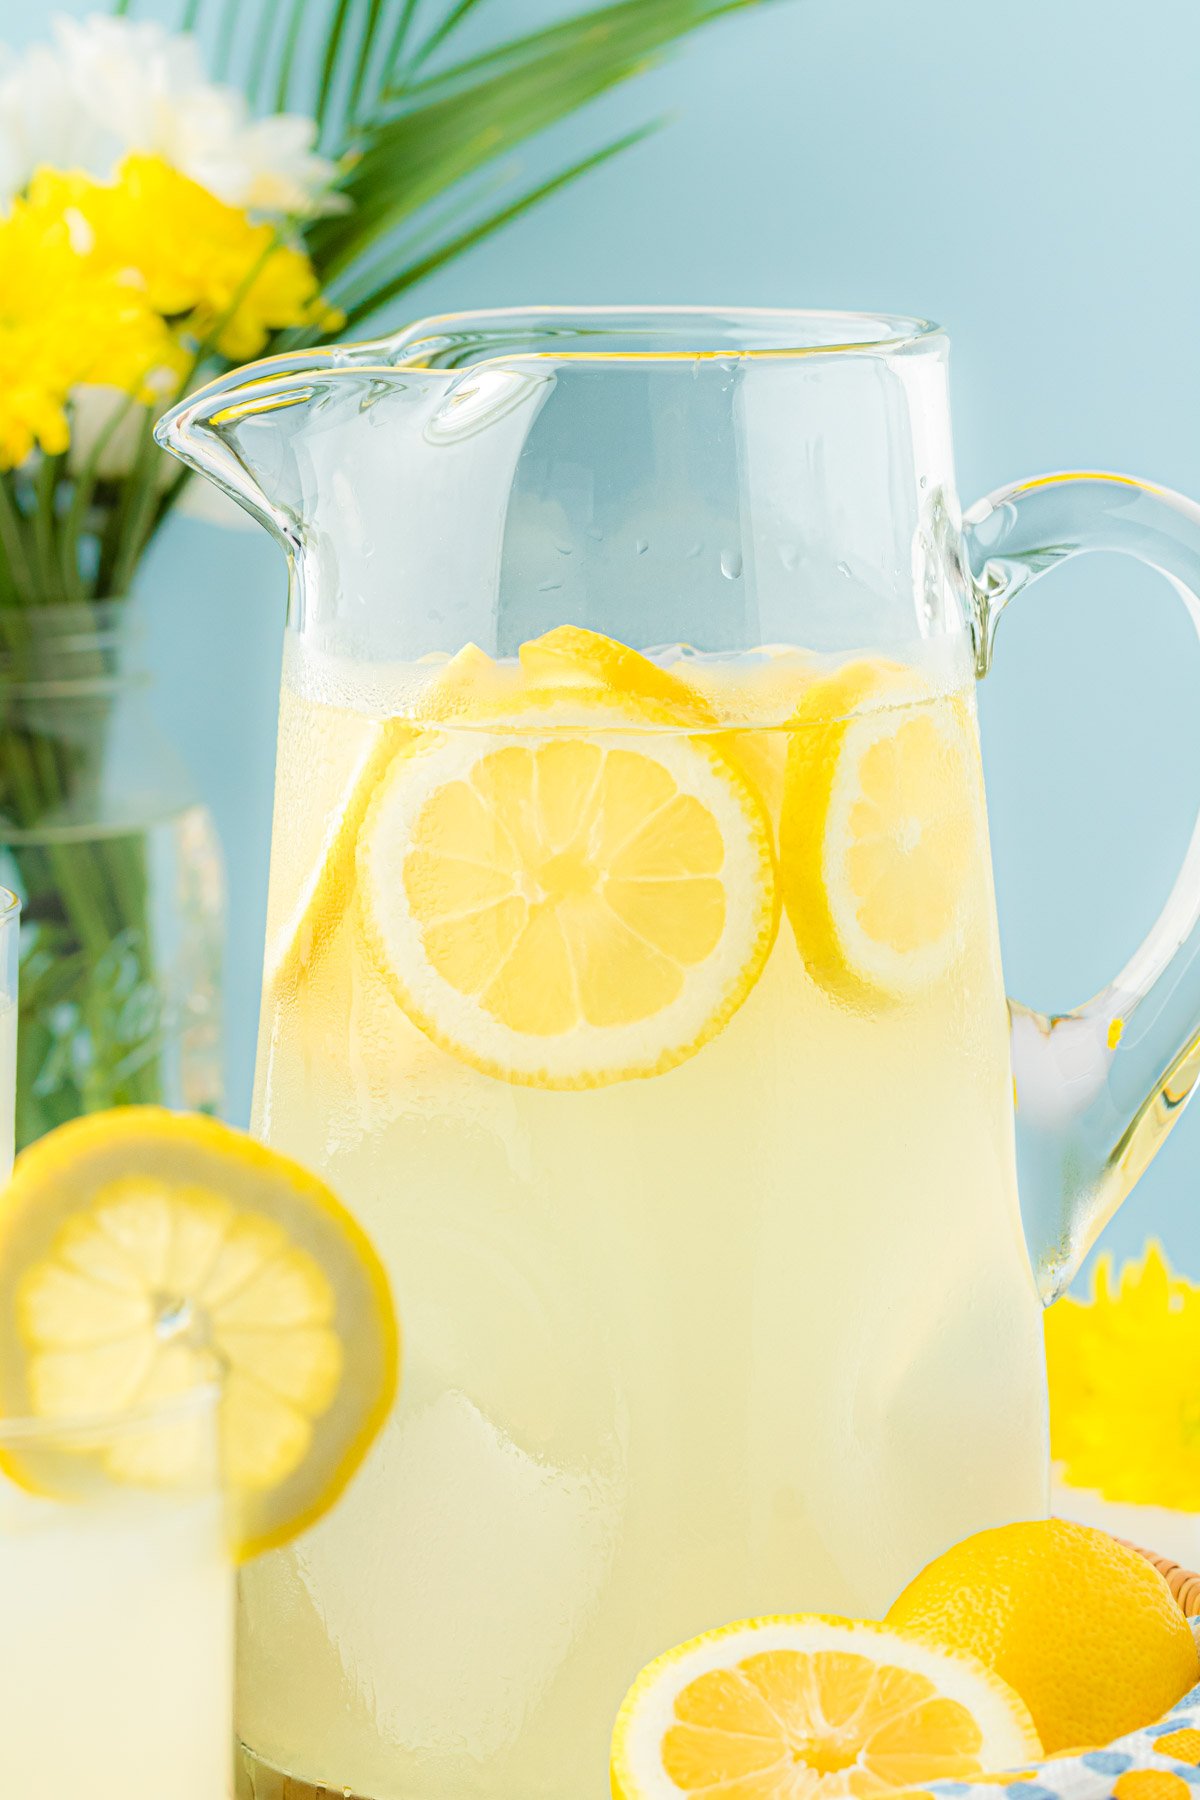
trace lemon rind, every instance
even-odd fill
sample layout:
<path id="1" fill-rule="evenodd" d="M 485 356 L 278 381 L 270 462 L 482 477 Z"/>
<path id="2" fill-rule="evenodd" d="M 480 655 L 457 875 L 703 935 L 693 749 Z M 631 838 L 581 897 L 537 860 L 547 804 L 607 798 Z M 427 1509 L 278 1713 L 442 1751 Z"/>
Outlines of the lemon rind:
<path id="1" fill-rule="evenodd" d="M 870 1658 L 883 1666 L 899 1666 L 933 1679 L 939 1695 L 964 1705 L 984 1733 L 984 1750 L 1006 1725 L 1012 1728 L 1012 1743 L 996 1753 L 1011 1766 L 1042 1759 L 1042 1746 L 1028 1708 L 1011 1687 L 969 1652 L 947 1651 L 881 1623 L 846 1619 L 833 1614 L 767 1615 L 736 1622 L 701 1634 L 662 1654 L 643 1669 L 622 1701 L 613 1729 L 610 1771 L 613 1800 L 680 1800 L 682 1793 L 661 1768 L 661 1744 L 679 1692 L 698 1676 L 737 1663 L 747 1656 L 777 1649 L 850 1651 L 885 1644 L 897 1653 Z M 991 1725 L 979 1714 L 981 1697 L 996 1703 Z M 731 1655 L 732 1647 L 740 1638 L 744 1645 Z"/>
<path id="2" fill-rule="evenodd" d="M 231 1548 L 239 1563 L 291 1541 L 331 1509 L 357 1471 L 394 1404 L 399 1382 L 403 1342 L 386 1271 L 365 1231 L 321 1179 L 293 1159 L 212 1118 L 149 1106 L 123 1108 L 71 1120 L 20 1153 L 0 1211 L 0 1268 L 21 1225 L 49 1185 L 69 1175 L 96 1150 L 110 1153 L 126 1141 L 134 1150 L 152 1143 L 183 1145 L 222 1160 L 234 1153 L 243 1171 L 276 1182 L 285 1177 L 294 1196 L 312 1207 L 349 1247 L 373 1304 L 382 1362 L 373 1397 L 349 1435 L 328 1477 L 306 1502 L 292 1508 L 268 1530 L 238 1534 Z M 0 1472 L 31 1493 L 43 1492 L 13 1446 L 0 1450 Z"/>
<path id="3" fill-rule="evenodd" d="M 498 1056 L 485 1054 L 442 1026 L 401 975 L 370 900 L 375 884 L 371 871 L 372 848 L 391 780 L 409 777 L 417 766 L 416 757 L 407 762 L 403 776 L 388 775 L 368 808 L 359 839 L 359 871 L 356 885 L 359 935 L 372 964 L 402 1010 L 429 1040 L 460 1063 L 511 1085 L 555 1091 L 588 1091 L 629 1080 L 654 1078 L 689 1060 L 724 1029 L 755 988 L 778 934 L 781 909 L 771 824 L 760 798 L 735 765 L 716 748 L 707 735 L 681 734 L 674 719 L 665 720 L 655 702 L 631 702 L 623 694 L 618 705 L 610 695 L 595 699 L 582 716 L 572 698 L 539 708 L 531 704 L 521 723 L 521 742 L 533 745 L 602 728 L 607 743 L 617 742 L 638 754 L 670 760 L 683 737 L 686 747 L 681 754 L 696 757 L 724 793 L 732 794 L 740 821 L 748 828 L 745 843 L 752 865 L 745 869 L 746 887 L 760 897 L 753 934 L 747 932 L 745 950 L 717 1004 L 706 1010 L 701 1028 L 651 1057 L 580 1069 L 567 1075 L 547 1062 L 541 1067 L 518 1067 Z M 649 722 L 674 724 L 675 730 L 663 736 L 658 752 L 650 750 L 643 727 Z M 468 765 L 495 747 L 492 743 L 462 753 Z M 436 755 L 437 747 L 431 740 L 427 750 Z M 438 733 L 443 741 L 456 734 Z"/>
<path id="4" fill-rule="evenodd" d="M 946 975 L 960 957 L 966 934 L 966 895 L 962 899 L 952 928 L 938 942 L 911 956 L 871 952 L 870 961 L 850 944 L 829 896 L 841 879 L 837 862 L 842 846 L 832 840 L 831 825 L 844 808 L 847 761 L 857 764 L 856 741 L 872 742 L 882 734 L 878 719 L 918 703 L 951 698 L 930 688 L 912 669 L 893 662 L 859 659 L 812 683 L 789 724 L 789 747 L 780 824 L 780 882 L 783 905 L 805 968 L 815 983 L 833 998 L 857 1008 L 900 1005 Z M 959 707 L 952 707 L 957 747 L 962 747 L 964 774 L 970 774 L 969 726 Z M 976 783 L 966 790 L 973 805 L 978 798 Z"/>

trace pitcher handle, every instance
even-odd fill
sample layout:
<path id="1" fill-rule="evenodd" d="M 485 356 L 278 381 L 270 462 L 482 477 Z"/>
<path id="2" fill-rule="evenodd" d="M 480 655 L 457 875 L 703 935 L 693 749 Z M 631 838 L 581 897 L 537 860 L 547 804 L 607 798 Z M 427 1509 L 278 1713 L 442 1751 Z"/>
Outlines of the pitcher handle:
<path id="1" fill-rule="evenodd" d="M 1049 1017 L 1010 1001 L 1020 1193 L 1039 1285 L 1047 1304 L 1067 1285 L 1100 1232 L 1154 1155 L 1200 1079 L 1200 818 L 1161 915 L 1121 972 L 1093 998 L 1071 1012 Z M 1111 550 L 1132 556 L 1168 576 L 1200 631 L 1200 506 L 1172 491 L 1120 475 L 1088 472 L 1051 474 L 1001 489 L 972 508 L 964 518 L 963 539 L 974 604 L 978 673 L 988 670 L 997 618 L 1015 593 L 1059 562 L 1084 551 Z"/>

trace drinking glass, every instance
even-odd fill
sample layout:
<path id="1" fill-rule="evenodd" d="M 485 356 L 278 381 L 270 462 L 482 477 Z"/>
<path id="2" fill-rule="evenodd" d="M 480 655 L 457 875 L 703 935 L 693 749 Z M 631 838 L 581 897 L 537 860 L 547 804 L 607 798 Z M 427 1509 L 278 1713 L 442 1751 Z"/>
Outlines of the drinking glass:
<path id="1" fill-rule="evenodd" d="M 232 1584 L 216 1458 L 216 1390 L 207 1388 L 149 1408 L 92 1420 L 0 1419 L 0 1790 L 26 1800 L 222 1800 L 231 1792 Z M 171 1485 L 155 1485 L 155 1468 L 173 1469 Z M 177 1480 L 181 1445 L 187 1449 L 187 1479 Z"/>

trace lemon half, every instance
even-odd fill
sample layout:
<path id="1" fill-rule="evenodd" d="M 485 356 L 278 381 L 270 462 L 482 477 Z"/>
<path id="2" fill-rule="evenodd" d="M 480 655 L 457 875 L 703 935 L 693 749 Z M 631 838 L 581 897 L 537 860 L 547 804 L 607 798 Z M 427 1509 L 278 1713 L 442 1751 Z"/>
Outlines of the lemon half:
<path id="1" fill-rule="evenodd" d="M 621 1706 L 612 1738 L 612 1787 L 615 1800 L 680 1800 L 713 1792 L 732 1800 L 842 1800 L 867 1800 L 938 1779 L 972 1780 L 985 1772 L 1015 1767 L 1041 1755 L 1041 1746 L 1025 1705 L 1005 1683 L 970 1656 L 936 1649 L 879 1625 L 814 1615 L 757 1619 L 707 1633 L 663 1655 L 642 1673 Z"/>
<path id="2" fill-rule="evenodd" d="M 299 1165 L 213 1119 L 130 1107 L 62 1125 L 22 1154 L 0 1210 L 0 1416 L 63 1421 L 121 1416 L 220 1381 L 220 1466 L 231 1497 L 238 1554 L 244 1558 L 286 1541 L 332 1506 L 363 1458 L 395 1396 L 399 1359 L 398 1331 L 385 1272 L 365 1235 L 324 1184 Z M 98 1454 L 114 1482 L 168 1484 L 187 1479 L 196 1466 L 195 1446 L 185 1434 L 111 1440 Z M 8 1450 L 4 1467 L 16 1480 L 41 1485 L 19 1449 Z"/>

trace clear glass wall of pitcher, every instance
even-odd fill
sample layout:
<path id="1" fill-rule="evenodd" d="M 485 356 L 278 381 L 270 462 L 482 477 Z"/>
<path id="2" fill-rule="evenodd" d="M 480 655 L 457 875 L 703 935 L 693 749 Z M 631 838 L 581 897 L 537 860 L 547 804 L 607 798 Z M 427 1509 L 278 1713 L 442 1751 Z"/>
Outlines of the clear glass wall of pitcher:
<path id="1" fill-rule="evenodd" d="M 164 442 L 235 495 L 284 542 L 292 567 L 256 1109 L 257 1130 L 333 1181 L 386 1256 L 407 1338 L 404 1391 L 382 1440 L 332 1515 L 243 1576 L 240 1723 L 256 1794 L 334 1789 L 381 1800 L 599 1800 L 614 1709 L 638 1667 L 675 1641 L 737 1617 L 799 1609 L 876 1615 L 923 1562 L 972 1530 L 1045 1511 L 1047 1450 L 1040 1308 L 1070 1275 L 1192 1089 L 1200 988 L 1194 957 L 1200 854 L 1192 855 L 1152 936 L 1110 989 L 1060 1019 L 1005 1007 L 972 692 L 1001 606 L 1020 585 L 1077 549 L 1123 549 L 1165 570 L 1195 608 L 1200 512 L 1175 496 L 1109 475 L 1054 476 L 1006 491 L 962 519 L 954 487 L 944 334 L 918 321 L 840 315 L 548 311 L 436 319 L 381 343 L 262 364 L 207 389 L 164 421 Z"/>

